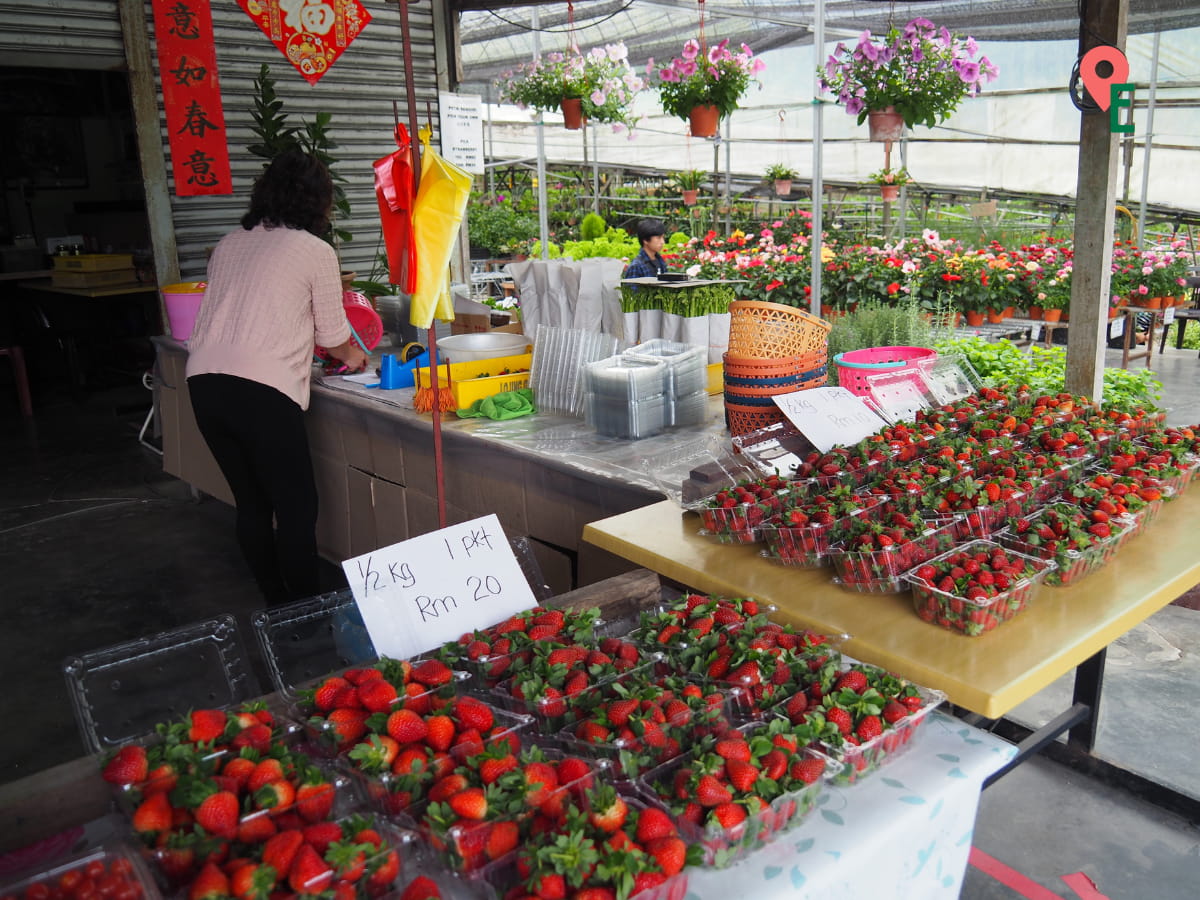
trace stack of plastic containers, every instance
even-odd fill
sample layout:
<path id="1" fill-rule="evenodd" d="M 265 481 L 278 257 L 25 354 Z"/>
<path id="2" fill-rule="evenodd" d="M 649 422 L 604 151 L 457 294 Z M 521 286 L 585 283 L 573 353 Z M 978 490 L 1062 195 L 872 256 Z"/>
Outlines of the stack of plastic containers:
<path id="1" fill-rule="evenodd" d="M 582 330 L 539 324 L 535 333 L 529 385 L 533 391 L 538 411 L 545 413 L 560 413 L 573 416 L 585 416 L 585 401 L 582 371 L 585 365 L 610 356 L 618 350 L 618 340 L 615 336 Z"/>
<path id="2" fill-rule="evenodd" d="M 602 434 L 622 438 L 639 438 L 651 436 L 670 426 L 701 424 L 707 416 L 707 352 L 704 348 L 655 338 L 618 355 L 586 365 L 584 369 L 584 388 L 586 399 L 586 420 Z"/>

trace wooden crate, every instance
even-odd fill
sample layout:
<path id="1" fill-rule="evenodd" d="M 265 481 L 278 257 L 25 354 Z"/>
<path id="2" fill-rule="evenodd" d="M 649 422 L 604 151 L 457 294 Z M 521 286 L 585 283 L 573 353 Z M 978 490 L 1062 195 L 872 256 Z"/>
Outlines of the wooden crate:
<path id="1" fill-rule="evenodd" d="M 51 283 L 53 287 L 72 288 L 94 288 L 130 284 L 134 284 L 137 280 L 135 268 L 130 267 L 121 269 L 101 271 L 64 271 L 54 270 L 51 274 Z"/>
<path id="2" fill-rule="evenodd" d="M 57 272 L 100 272 L 131 269 L 134 267 L 132 254 L 81 254 L 83 255 L 59 256 L 53 257 L 53 269 Z"/>

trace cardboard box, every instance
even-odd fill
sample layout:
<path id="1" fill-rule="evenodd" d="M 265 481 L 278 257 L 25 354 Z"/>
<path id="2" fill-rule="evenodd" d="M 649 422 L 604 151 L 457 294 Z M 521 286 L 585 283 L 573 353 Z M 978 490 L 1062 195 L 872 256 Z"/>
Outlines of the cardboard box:
<path id="1" fill-rule="evenodd" d="M 99 271 L 66 271 L 54 270 L 51 274 L 51 283 L 53 287 L 72 288 L 93 288 L 136 284 L 137 280 L 135 269 L 131 268 Z"/>
<path id="2" fill-rule="evenodd" d="M 486 305 L 456 294 L 452 297 L 455 317 L 451 324 L 451 334 L 480 333 L 490 331 L 492 310 Z"/>
<path id="3" fill-rule="evenodd" d="M 67 256 L 53 256 L 53 269 L 57 272 L 99 272 L 117 270 L 132 270 L 134 266 L 132 254 L 83 254 Z"/>

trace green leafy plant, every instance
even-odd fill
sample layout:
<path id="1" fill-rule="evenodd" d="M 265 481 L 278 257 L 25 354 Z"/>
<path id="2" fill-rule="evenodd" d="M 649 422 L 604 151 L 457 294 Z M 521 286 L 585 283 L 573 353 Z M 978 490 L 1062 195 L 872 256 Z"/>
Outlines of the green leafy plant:
<path id="1" fill-rule="evenodd" d="M 873 182 L 882 185 L 888 185 L 901 186 L 909 183 L 913 180 L 905 168 L 891 169 L 889 166 L 869 174 L 868 179 Z"/>
<path id="2" fill-rule="evenodd" d="M 856 309 L 834 320 L 829 337 L 829 358 L 831 362 L 837 354 L 880 346 L 904 346 L 933 347 L 940 336 L 949 334 L 944 317 L 929 316 L 915 298 L 907 298 L 897 303 L 886 303 L 874 301 L 860 302 Z M 837 367 L 830 365 L 830 382 L 834 384 Z"/>
<path id="3" fill-rule="evenodd" d="M 680 55 L 657 71 L 660 100 L 664 113 L 686 120 L 692 109 L 698 106 L 716 106 L 720 117 L 726 116 L 738 107 L 738 102 L 765 66 L 762 60 L 754 56 L 750 48 L 743 44 L 736 55 L 728 49 L 728 40 L 723 40 L 704 54 L 701 46 L 696 40 L 687 40 Z"/>
<path id="4" fill-rule="evenodd" d="M 674 173 L 672 177 L 673 182 L 677 185 L 680 190 L 694 190 L 699 189 L 707 178 L 707 173 L 701 170 L 685 170 Z"/>
<path id="5" fill-rule="evenodd" d="M 765 171 L 765 179 L 769 182 L 784 180 L 793 180 L 798 177 L 798 173 L 793 169 L 783 164 L 770 164 Z"/>
<path id="6" fill-rule="evenodd" d="M 603 217 L 595 213 L 587 213 L 580 224 L 580 235 L 582 240 L 593 240 L 602 236 L 605 232 L 607 225 Z"/>
<path id="7" fill-rule="evenodd" d="M 893 27 L 880 37 L 865 31 L 853 47 L 840 42 L 819 72 L 822 89 L 836 95 L 836 101 L 862 124 L 869 112 L 894 107 L 910 128 L 918 124 L 932 127 L 947 118 L 965 97 L 974 96 L 980 91 L 982 82 L 994 80 L 998 74 L 998 68 L 982 55 L 977 60 L 978 48 L 973 38 L 953 35 L 924 18 L 915 18 L 902 28 Z"/>
<path id="8" fill-rule="evenodd" d="M 602 47 L 596 47 L 583 54 L 575 47 L 565 53 L 554 52 L 518 67 L 515 72 L 507 72 L 498 84 L 503 98 L 522 107 L 530 107 L 544 111 L 559 110 L 562 99 L 581 99 L 583 116 L 593 121 L 633 126 L 636 120 L 631 109 L 635 96 L 644 88 L 644 81 L 630 69 L 625 43 L 619 42 Z"/>
<path id="9" fill-rule="evenodd" d="M 535 217 L 518 209 L 508 198 L 502 200 L 496 199 L 471 205 L 467 214 L 468 235 L 471 245 L 483 249 L 497 257 L 504 257 L 519 254 L 538 236 L 539 226 Z"/>

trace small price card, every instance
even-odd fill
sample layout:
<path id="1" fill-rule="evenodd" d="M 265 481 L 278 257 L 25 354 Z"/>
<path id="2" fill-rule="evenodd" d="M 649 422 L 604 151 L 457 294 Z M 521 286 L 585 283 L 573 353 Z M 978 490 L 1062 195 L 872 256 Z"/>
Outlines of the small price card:
<path id="1" fill-rule="evenodd" d="M 1120 314 L 1117 318 L 1110 320 L 1110 337 L 1114 338 L 1123 336 L 1125 331 L 1126 317 Z"/>
<path id="2" fill-rule="evenodd" d="M 785 415 L 822 453 L 838 445 L 851 445 L 886 426 L 887 422 L 865 405 L 862 399 L 842 387 L 825 387 L 774 396 L 773 400 Z"/>
<path id="3" fill-rule="evenodd" d="M 1040 339 L 1042 331 L 1042 325 L 1034 323 L 1030 327 L 1030 340 L 1035 343 Z"/>
<path id="4" fill-rule="evenodd" d="M 490 626 L 538 604 L 496 516 L 492 514 L 413 538 L 343 562 L 343 568 L 373 644 L 380 654 L 402 659 L 418 655 L 474 629 Z"/>
<path id="5" fill-rule="evenodd" d="M 1176 311 L 1174 306 L 1164 309 L 1163 318 L 1163 325 L 1166 326 L 1170 325 L 1174 320 Z"/>

